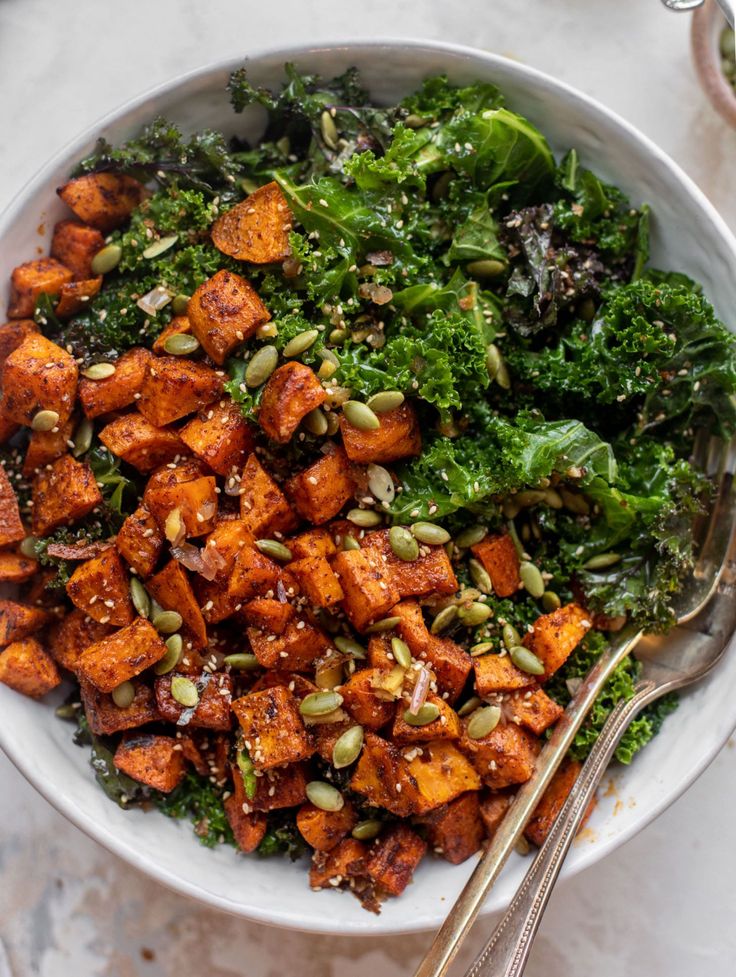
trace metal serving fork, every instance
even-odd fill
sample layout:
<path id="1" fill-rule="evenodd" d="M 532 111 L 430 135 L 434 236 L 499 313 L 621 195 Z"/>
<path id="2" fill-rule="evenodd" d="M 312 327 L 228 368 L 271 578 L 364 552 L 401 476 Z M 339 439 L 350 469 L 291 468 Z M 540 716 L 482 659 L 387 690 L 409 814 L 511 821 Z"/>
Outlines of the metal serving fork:
<path id="1" fill-rule="evenodd" d="M 415 977 L 443 977 L 479 912 L 485 899 L 524 829 L 554 773 L 563 759 L 599 693 L 616 667 L 642 639 L 642 631 L 626 627 L 614 639 L 579 688 L 539 755 L 532 778 L 520 787 L 508 812 L 436 936 L 427 954 L 415 973 Z M 716 592 L 725 569 L 736 522 L 736 502 L 733 491 L 734 444 L 699 437 L 694 448 L 694 464 L 708 474 L 715 483 L 717 491 L 710 513 L 695 524 L 695 537 L 699 542 L 697 563 L 689 584 L 679 596 L 675 613 L 680 627 L 701 613 Z M 471 969 L 472 975 L 516 973 L 515 971 Z M 491 947 L 481 955 L 483 965 L 489 958 Z"/>

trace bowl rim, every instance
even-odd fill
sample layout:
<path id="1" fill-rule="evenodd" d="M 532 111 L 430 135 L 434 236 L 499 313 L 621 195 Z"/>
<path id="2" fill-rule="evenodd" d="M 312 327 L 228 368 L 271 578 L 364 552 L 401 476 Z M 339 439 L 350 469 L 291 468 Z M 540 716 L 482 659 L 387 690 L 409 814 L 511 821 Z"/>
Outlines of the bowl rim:
<path id="1" fill-rule="evenodd" d="M 299 44 L 259 48 L 240 57 L 232 57 L 200 65 L 140 92 L 113 108 L 58 148 L 18 190 L 13 199 L 0 215 L 0 241 L 30 196 L 44 188 L 51 172 L 63 161 L 73 159 L 106 127 L 158 97 L 218 73 L 263 60 L 286 62 L 296 61 L 329 52 L 374 51 L 446 54 L 467 62 L 481 62 L 490 68 L 503 65 L 538 85 L 547 86 L 611 122 L 639 143 L 659 166 L 664 167 L 705 214 L 728 245 L 736 263 L 736 238 L 711 202 L 681 167 L 645 134 L 614 111 L 581 90 L 542 71 L 499 54 L 452 42 L 385 36 L 366 39 L 329 39 L 316 44 Z M 304 932 L 364 937 L 369 932 L 386 935 L 428 931 L 434 924 L 381 917 L 382 925 L 372 918 L 370 927 L 326 915 L 320 920 L 307 920 L 284 907 L 277 916 L 256 906 L 250 908 L 196 885 L 160 865 L 149 863 L 137 850 L 105 827 L 69 798 L 58 796 L 25 759 L 21 749 L 0 723 L 0 747 L 17 769 L 56 810 L 100 845 L 142 873 L 174 891 L 220 911 L 266 925 Z M 573 862 L 566 863 L 562 878 L 571 878 L 627 842 L 677 800 L 711 763 L 736 727 L 736 714 L 732 726 L 724 727 L 692 769 L 683 774 L 665 796 L 614 836 L 601 836 Z M 486 906 L 480 911 L 484 916 L 496 911 Z"/>

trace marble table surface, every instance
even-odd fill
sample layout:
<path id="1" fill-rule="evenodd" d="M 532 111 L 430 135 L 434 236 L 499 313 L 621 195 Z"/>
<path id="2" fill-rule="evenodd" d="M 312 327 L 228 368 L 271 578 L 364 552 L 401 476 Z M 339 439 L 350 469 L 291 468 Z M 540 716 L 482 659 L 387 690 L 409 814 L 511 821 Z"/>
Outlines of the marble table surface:
<path id="1" fill-rule="evenodd" d="M 472 44 L 522 60 L 576 85 L 611 106 L 653 138 L 685 168 L 736 230 L 736 133 L 725 128 L 700 92 L 689 56 L 689 17 L 667 13 L 657 0 L 465 0 L 461 4 L 424 0 L 283 0 L 271 7 L 248 0 L 129 0 L 118 4 L 84 0 L 0 0 L 0 207 L 4 206 L 48 155 L 107 110 L 145 88 L 191 67 L 271 45 L 369 36 L 421 36 Z M 0 932 L 15 977 L 278 977 L 299 971 L 300 977 L 402 977 L 412 973 L 429 935 L 353 940 L 286 933 L 250 924 L 205 909 L 157 886 L 103 850 L 56 814 L 0 755 Z M 547 915 L 527 973 L 532 977 L 731 977 L 736 963 L 736 930 L 731 919 L 736 899 L 736 849 L 733 844 L 732 812 L 736 806 L 736 753 L 731 742 L 687 794 L 643 833 L 595 867 L 560 888 Z M 476 933 L 460 959 L 466 966 L 483 933 Z"/>

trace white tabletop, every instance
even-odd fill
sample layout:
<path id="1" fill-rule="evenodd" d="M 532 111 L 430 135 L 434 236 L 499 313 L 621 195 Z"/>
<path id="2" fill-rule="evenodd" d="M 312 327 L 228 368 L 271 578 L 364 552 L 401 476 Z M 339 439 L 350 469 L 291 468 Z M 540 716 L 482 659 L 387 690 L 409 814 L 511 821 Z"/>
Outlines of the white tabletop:
<path id="1" fill-rule="evenodd" d="M 736 230 L 736 134 L 722 125 L 699 90 L 689 55 L 689 16 L 668 14 L 657 0 L 367 0 L 280 0 L 271 6 L 246 0 L 123 0 L 1 0 L 0 15 L 0 207 L 4 206 L 48 155 L 101 114 L 152 84 L 216 58 L 237 56 L 262 47 L 348 37 L 421 36 L 470 44 L 515 57 L 574 84 L 612 107 L 652 137 L 689 172 Z M 103 850 L 56 814 L 0 756 L 0 934 L 17 977 L 292 977 L 408 977 L 430 938 L 425 935 L 380 940 L 320 938 L 271 930 L 211 912 L 152 883 Z M 534 977 L 732 977 L 736 961 L 736 848 L 733 843 L 733 811 L 736 806 L 736 756 L 730 744 L 692 789 L 661 818 L 621 850 L 558 891 L 546 918 L 527 974 Z M 466 966 L 482 934 L 478 933 L 460 958 Z"/>

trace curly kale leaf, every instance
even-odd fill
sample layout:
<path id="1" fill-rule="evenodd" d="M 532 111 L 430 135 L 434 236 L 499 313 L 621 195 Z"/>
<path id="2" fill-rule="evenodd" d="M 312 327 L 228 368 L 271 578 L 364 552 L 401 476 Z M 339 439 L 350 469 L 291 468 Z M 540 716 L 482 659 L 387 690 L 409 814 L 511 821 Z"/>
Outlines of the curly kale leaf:
<path id="1" fill-rule="evenodd" d="M 114 762 L 114 747 L 107 738 L 99 737 L 91 732 L 84 711 L 80 710 L 76 717 L 78 726 L 73 738 L 75 744 L 81 747 L 90 747 L 90 764 L 95 773 L 96 781 L 108 798 L 124 809 L 142 803 L 150 798 L 154 792 L 149 788 L 117 769 Z"/>
<path id="2" fill-rule="evenodd" d="M 194 832 L 202 844 L 210 848 L 223 843 L 235 845 L 235 839 L 224 809 L 222 789 L 209 782 L 208 778 L 190 771 L 178 786 L 170 794 L 157 794 L 156 799 L 156 807 L 168 817 L 190 820 L 194 826 Z"/>
<path id="3" fill-rule="evenodd" d="M 38 538 L 34 545 L 36 556 L 42 566 L 56 568 L 56 575 L 49 580 L 46 585 L 47 589 L 55 589 L 65 587 L 74 571 L 79 564 L 74 561 L 48 555 L 48 546 L 52 544 L 66 544 L 71 545 L 84 544 L 107 538 L 111 535 L 110 527 L 99 519 L 89 519 L 73 527 L 61 527 L 48 536 Z"/>
<path id="4" fill-rule="evenodd" d="M 440 121 L 460 110 L 470 113 L 475 113 L 488 109 L 497 108 L 503 105 L 503 97 L 497 87 L 489 83 L 477 83 L 466 86 L 458 86 L 450 83 L 446 75 L 437 75 L 425 80 L 419 90 L 402 100 L 400 107 L 405 116 L 412 115 L 425 122 Z"/>
<path id="5" fill-rule="evenodd" d="M 279 854 L 287 854 L 293 862 L 309 850 L 297 827 L 293 811 L 276 811 L 269 816 L 267 830 L 265 835 L 256 851 L 259 856 L 267 857 Z"/>

